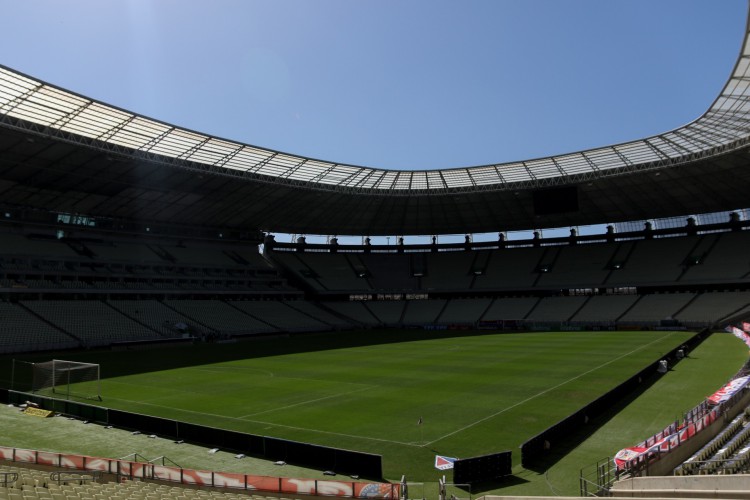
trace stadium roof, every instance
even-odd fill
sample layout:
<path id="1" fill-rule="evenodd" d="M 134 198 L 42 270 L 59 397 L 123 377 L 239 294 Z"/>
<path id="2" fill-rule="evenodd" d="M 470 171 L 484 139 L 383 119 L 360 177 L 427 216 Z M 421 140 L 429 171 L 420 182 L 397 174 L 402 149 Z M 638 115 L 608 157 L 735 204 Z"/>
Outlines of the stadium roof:
<path id="1" fill-rule="evenodd" d="M 716 100 L 702 116 L 681 128 L 639 140 L 585 151 L 525 161 L 464 168 L 416 171 L 387 170 L 334 163 L 242 144 L 187 130 L 110 106 L 0 66 L 0 195 L 6 204 L 98 216 L 179 224 L 266 230 L 286 233 L 377 235 L 473 233 L 602 223 L 746 208 L 750 182 L 748 143 L 750 139 L 750 40 L 747 29 L 736 67 Z"/>

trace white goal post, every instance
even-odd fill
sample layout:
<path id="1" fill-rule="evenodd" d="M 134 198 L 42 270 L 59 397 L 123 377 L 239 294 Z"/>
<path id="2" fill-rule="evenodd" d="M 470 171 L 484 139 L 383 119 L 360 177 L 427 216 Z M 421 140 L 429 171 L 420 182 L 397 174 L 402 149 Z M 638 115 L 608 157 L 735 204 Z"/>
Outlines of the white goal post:
<path id="1" fill-rule="evenodd" d="M 49 390 L 56 395 L 61 395 L 68 399 L 72 397 L 101 400 L 100 381 L 100 364 L 61 360 L 53 360 L 47 362 L 33 363 L 33 371 L 32 392 Z"/>

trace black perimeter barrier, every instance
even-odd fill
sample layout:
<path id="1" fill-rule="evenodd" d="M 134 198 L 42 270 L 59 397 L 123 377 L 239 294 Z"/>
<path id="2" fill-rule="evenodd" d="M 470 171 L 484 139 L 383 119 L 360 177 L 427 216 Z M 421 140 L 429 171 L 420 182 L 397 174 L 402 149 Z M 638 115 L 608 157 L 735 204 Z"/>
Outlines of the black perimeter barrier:
<path id="1" fill-rule="evenodd" d="M 511 451 L 505 451 L 497 453 L 464 459 L 454 461 L 453 477 L 454 484 L 475 484 L 498 479 L 512 474 L 512 460 Z"/>
<path id="2" fill-rule="evenodd" d="M 550 453 L 555 443 L 567 437 L 585 427 L 591 418 L 597 417 L 605 412 L 613 405 L 635 390 L 650 377 L 655 375 L 660 361 L 665 358 L 671 367 L 677 358 L 676 353 L 685 346 L 690 352 L 713 333 L 706 329 L 693 336 L 681 346 L 670 351 L 616 387 L 577 411 L 521 444 L 521 461 L 523 466 L 527 468 L 534 465 L 535 461 Z"/>
<path id="3" fill-rule="evenodd" d="M 273 437 L 261 436 L 124 411 L 4 389 L 0 389 L 0 402 L 18 405 L 31 401 L 41 408 L 96 423 L 131 430 L 136 430 L 145 434 L 155 434 L 161 437 L 189 442 L 297 465 L 378 480 L 382 479 L 382 457 L 378 455 L 287 440 Z"/>

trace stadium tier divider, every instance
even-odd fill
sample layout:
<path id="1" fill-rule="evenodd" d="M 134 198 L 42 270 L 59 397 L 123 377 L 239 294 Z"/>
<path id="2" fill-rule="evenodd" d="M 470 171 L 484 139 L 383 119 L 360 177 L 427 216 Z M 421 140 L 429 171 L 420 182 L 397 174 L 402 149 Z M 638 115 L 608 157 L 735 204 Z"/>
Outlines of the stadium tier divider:
<path id="1" fill-rule="evenodd" d="M 382 456 L 374 454 L 306 443 L 267 436 L 262 436 L 217 428 L 160 417 L 147 415 L 72 401 L 46 397 L 37 394 L 8 390 L 7 399 L 9 404 L 20 405 L 31 402 L 43 409 L 83 419 L 87 421 L 169 438 L 264 458 L 273 461 L 283 461 L 291 464 L 326 470 L 378 480 L 382 479 Z"/>

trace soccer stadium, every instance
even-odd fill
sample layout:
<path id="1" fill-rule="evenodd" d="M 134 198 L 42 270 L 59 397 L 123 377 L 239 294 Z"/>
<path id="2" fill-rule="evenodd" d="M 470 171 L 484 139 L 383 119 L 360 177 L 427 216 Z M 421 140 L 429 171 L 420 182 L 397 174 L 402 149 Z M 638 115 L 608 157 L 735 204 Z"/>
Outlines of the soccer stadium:
<path id="1" fill-rule="evenodd" d="M 682 127 L 638 140 L 543 158 L 482 166 L 426 170 L 379 169 L 315 159 L 216 137 L 125 110 L 0 65 L 0 480 L 0 499 L 213 498 L 304 499 L 314 497 L 433 499 L 566 496 L 608 496 L 652 498 L 750 498 L 750 224 L 750 27 L 746 27 L 735 66 L 718 96 L 701 116 Z M 431 243 L 407 243 L 410 235 L 428 235 Z M 458 234 L 462 241 L 440 242 L 442 236 Z M 310 235 L 328 235 L 323 242 L 308 241 Z"/>

